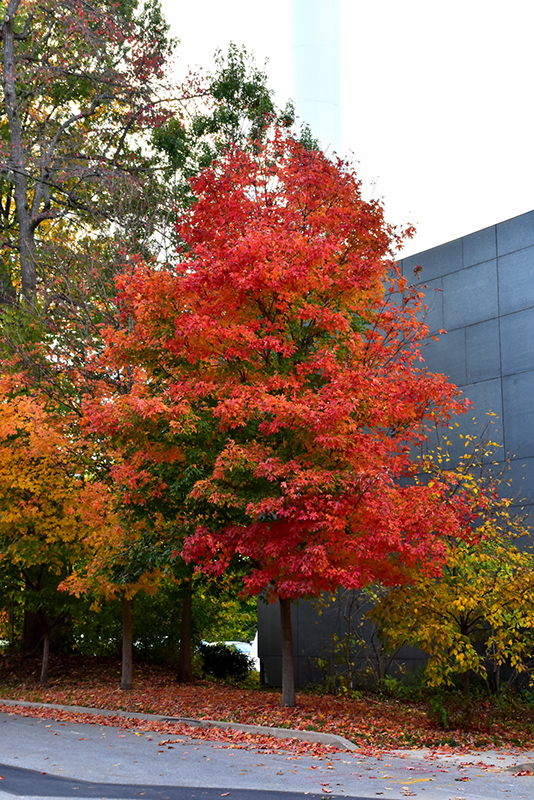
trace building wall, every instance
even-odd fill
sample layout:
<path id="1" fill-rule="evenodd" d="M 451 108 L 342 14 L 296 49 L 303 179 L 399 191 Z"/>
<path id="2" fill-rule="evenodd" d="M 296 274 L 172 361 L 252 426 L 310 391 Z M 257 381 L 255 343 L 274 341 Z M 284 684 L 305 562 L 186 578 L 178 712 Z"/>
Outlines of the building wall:
<path id="1" fill-rule="evenodd" d="M 417 648 L 405 646 L 391 658 L 382 652 L 381 645 L 373 625 L 364 618 L 364 612 L 370 605 L 364 596 L 357 592 L 339 592 L 328 604 L 322 607 L 315 602 L 301 601 L 292 604 L 292 619 L 295 677 L 296 687 L 322 683 L 335 673 L 347 674 L 347 657 L 358 676 L 358 686 L 364 679 L 373 685 L 379 677 L 384 677 L 386 665 L 390 674 L 394 675 L 399 671 L 412 671 L 425 662 L 424 653 Z M 261 679 L 264 685 L 280 686 L 282 681 L 281 640 L 279 617 L 279 604 L 270 605 L 260 602 L 258 606 L 258 652 L 261 663 Z M 345 653 L 345 648 L 349 643 L 350 636 L 350 655 Z"/>
<path id="2" fill-rule="evenodd" d="M 408 278 L 416 265 L 422 266 L 421 281 L 426 284 L 425 295 L 428 311 L 426 320 L 433 335 L 443 328 L 447 333 L 428 343 L 423 352 L 426 364 L 433 372 L 442 372 L 458 385 L 473 404 L 472 412 L 458 420 L 462 431 L 475 433 L 484 428 L 489 410 L 496 414 L 495 432 L 491 435 L 502 445 L 501 458 L 510 458 L 512 490 L 519 506 L 523 497 L 530 503 L 534 498 L 534 418 L 533 409 L 534 387 L 534 211 L 532 211 L 403 260 L 401 269 Z"/>
<path id="3" fill-rule="evenodd" d="M 401 263 L 403 273 L 410 280 L 416 265 L 422 268 L 417 280 L 425 285 L 426 319 L 431 335 L 443 330 L 448 333 L 438 336 L 437 342 L 430 339 L 423 351 L 425 362 L 431 371 L 446 374 L 473 403 L 472 411 L 458 420 L 461 432 L 478 433 L 485 427 L 490 410 L 496 415 L 491 437 L 502 445 L 501 458 L 510 460 L 511 491 L 517 508 L 534 503 L 534 210 L 405 259 Z M 340 600 L 330 613 L 319 614 L 312 604 L 300 601 L 294 608 L 295 661 L 297 686 L 320 680 L 321 674 L 316 661 L 328 655 L 332 632 L 343 637 L 346 626 Z M 277 608 L 260 603 L 258 619 L 259 631 L 259 655 L 263 662 L 266 682 L 277 686 L 281 681 L 281 646 Z M 423 653 L 407 648 L 400 656 L 408 668 L 423 662 Z M 452 456 L 459 455 L 460 439 L 451 451 Z M 372 630 L 364 632 L 371 647 Z"/>

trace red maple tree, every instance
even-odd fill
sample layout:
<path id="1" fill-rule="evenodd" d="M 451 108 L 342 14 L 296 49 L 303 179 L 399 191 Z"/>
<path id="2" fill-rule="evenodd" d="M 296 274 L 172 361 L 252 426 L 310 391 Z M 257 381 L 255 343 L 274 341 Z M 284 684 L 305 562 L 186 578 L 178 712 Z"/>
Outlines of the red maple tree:
<path id="1" fill-rule="evenodd" d="M 202 441 L 205 476 L 194 484 L 188 498 L 202 521 L 185 541 L 184 555 L 201 569 L 222 573 L 236 557 L 250 565 L 244 591 L 280 599 L 283 648 L 283 704 L 294 704 L 289 601 L 342 587 L 360 587 L 377 580 L 389 584 L 402 581 L 408 568 L 426 563 L 439 570 L 443 535 L 461 535 L 470 521 L 459 496 L 447 501 L 438 479 L 428 486 L 409 480 L 415 469 L 410 450 L 425 438 L 429 427 L 442 424 L 465 407 L 455 386 L 425 368 L 419 348 L 429 331 L 420 320 L 421 293 L 409 288 L 392 257 L 404 235 L 385 223 L 381 204 L 362 200 L 359 180 L 351 166 L 304 147 L 279 132 L 256 154 L 233 150 L 192 182 L 196 202 L 177 224 L 182 247 L 180 264 L 171 271 L 144 264 L 121 279 L 121 300 L 128 326 L 109 335 L 108 359 L 142 368 L 138 390 L 91 413 L 124 430 L 136 419 L 166 421 L 168 438 L 182 447 L 178 470 L 183 468 L 183 452 Z"/>

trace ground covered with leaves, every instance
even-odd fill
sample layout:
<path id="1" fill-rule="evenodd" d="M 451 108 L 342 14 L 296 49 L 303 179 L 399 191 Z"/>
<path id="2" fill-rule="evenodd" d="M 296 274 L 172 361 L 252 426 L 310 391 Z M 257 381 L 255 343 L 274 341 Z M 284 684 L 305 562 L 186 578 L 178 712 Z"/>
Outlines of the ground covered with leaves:
<path id="1" fill-rule="evenodd" d="M 171 669 L 153 665 L 136 665 L 133 691 L 120 691 L 120 665 L 114 660 L 80 658 L 58 659 L 52 663 L 49 683 L 45 688 L 38 685 L 39 664 L 30 660 L 20 661 L 4 656 L 0 665 L 0 698 L 200 719 L 206 719 L 331 733 L 350 739 L 362 752 L 373 753 L 383 750 L 427 747 L 459 750 L 493 748 L 534 749 L 534 706 L 516 699 L 493 704 L 482 698 L 473 699 L 468 709 L 454 696 L 437 701 L 435 697 L 419 701 L 385 697 L 371 693 L 357 699 L 299 692 L 297 708 L 281 708 L 279 692 L 258 688 L 244 688 L 204 680 L 185 685 L 176 683 Z M 192 728 L 184 724 L 156 721 L 135 721 L 117 717 L 90 717 L 65 711 L 16 708 L 20 713 L 77 721 L 87 721 L 153 730 L 159 734 L 184 735 L 230 742 L 237 746 L 259 746 L 272 750 L 290 747 L 297 752 L 326 753 L 330 748 L 305 742 L 281 740 L 222 729 Z M 13 707 L 2 706 L 1 710 L 13 711 Z"/>

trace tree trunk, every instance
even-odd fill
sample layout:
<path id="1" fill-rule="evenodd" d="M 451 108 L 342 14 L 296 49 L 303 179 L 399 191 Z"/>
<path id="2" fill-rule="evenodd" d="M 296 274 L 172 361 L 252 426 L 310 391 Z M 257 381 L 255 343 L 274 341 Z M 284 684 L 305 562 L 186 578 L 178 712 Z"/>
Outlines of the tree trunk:
<path id="1" fill-rule="evenodd" d="M 180 631 L 180 644 L 176 678 L 178 682 L 183 683 L 191 682 L 192 678 L 192 649 L 191 645 L 192 611 L 192 583 L 189 576 L 184 583 L 184 590 L 182 604 Z"/>
<path id="2" fill-rule="evenodd" d="M 122 663 L 121 690 L 131 690 L 133 686 L 133 671 L 132 648 L 132 602 L 131 598 L 127 598 L 126 593 L 122 593 Z"/>
<path id="3" fill-rule="evenodd" d="M 462 673 L 462 688 L 464 701 L 467 703 L 470 701 L 470 672 L 471 671 L 467 670 Z"/>
<path id="4" fill-rule="evenodd" d="M 10 610 L 9 614 L 10 634 L 10 650 L 15 650 L 15 644 L 16 646 L 15 637 L 15 604 L 14 595 L 11 595 Z"/>
<path id="5" fill-rule="evenodd" d="M 293 652 L 293 647 L 291 617 L 291 600 L 287 598 L 279 598 L 280 610 L 280 615 L 282 642 L 282 697 L 281 706 L 293 707 L 296 705 Z"/>
<path id="6" fill-rule="evenodd" d="M 51 628 L 44 622 L 43 646 L 42 663 L 41 667 L 40 684 L 45 685 L 48 680 L 48 674 L 49 662 L 50 648 Z"/>
<path id="7" fill-rule="evenodd" d="M 25 609 L 24 612 L 22 638 L 22 654 L 32 654 L 37 651 L 43 638 L 43 631 L 42 622 L 37 612 L 32 610 Z"/>
<path id="8" fill-rule="evenodd" d="M 2 25 L 3 52 L 2 81 L 10 142 L 10 153 L 9 166 L 12 176 L 17 217 L 19 228 L 19 246 L 22 293 L 27 300 L 33 300 L 36 289 L 36 276 L 34 234 L 28 198 L 28 183 L 22 133 L 16 91 L 15 40 L 14 23 L 20 0 L 10 0 Z M 3 285 L 1 294 L 13 297 L 14 293 L 12 285 Z"/>

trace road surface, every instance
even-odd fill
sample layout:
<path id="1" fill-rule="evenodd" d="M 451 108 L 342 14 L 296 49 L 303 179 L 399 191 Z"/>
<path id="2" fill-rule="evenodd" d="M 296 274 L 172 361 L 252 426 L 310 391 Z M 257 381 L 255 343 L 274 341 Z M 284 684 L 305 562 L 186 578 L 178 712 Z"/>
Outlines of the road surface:
<path id="1" fill-rule="evenodd" d="M 245 750 L 232 745 L 89 724 L 72 724 L 0 712 L 0 800 L 18 798 L 110 798 L 154 800 L 213 800 L 224 796 L 232 800 L 310 800 L 347 797 L 369 800 L 415 797 L 426 800 L 534 800 L 534 768 L 534 754 L 512 755 L 490 753 L 434 759 L 421 752 L 386 754 L 381 758 L 367 757 L 351 752 L 340 752 L 328 759 L 305 756 L 291 756 L 286 752 L 266 753 L 259 749 Z"/>

